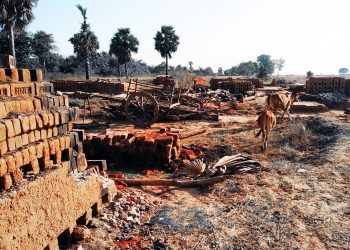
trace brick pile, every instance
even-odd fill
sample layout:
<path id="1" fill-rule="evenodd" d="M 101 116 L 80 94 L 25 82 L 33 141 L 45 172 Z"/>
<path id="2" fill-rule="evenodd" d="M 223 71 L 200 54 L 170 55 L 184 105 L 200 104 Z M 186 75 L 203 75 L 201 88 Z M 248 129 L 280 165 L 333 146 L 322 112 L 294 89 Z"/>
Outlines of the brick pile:
<path id="1" fill-rule="evenodd" d="M 40 90 L 36 93 L 35 86 L 33 92 L 26 92 L 21 90 L 35 85 L 31 80 L 33 79 L 31 72 L 35 75 L 37 80 L 42 79 L 41 70 L 19 70 L 12 68 L 10 69 L 2 70 L 8 78 L 5 83 L 0 83 L 0 88 L 4 85 L 10 85 L 11 89 L 17 87 L 20 91 L 13 95 L 0 95 L 0 190 L 7 190 L 22 180 L 24 175 L 29 174 L 37 174 L 42 171 L 46 171 L 54 166 L 62 166 L 62 161 L 70 161 L 71 171 L 76 172 L 84 171 L 87 167 L 87 162 L 84 154 L 82 141 L 83 137 L 79 131 L 73 130 L 73 122 L 79 118 L 79 108 L 70 108 L 68 97 L 64 95 L 53 95 L 51 85 L 38 85 Z M 22 83 L 16 82 L 17 77 Z"/>
<path id="2" fill-rule="evenodd" d="M 248 91 L 253 91 L 256 86 L 255 85 L 256 83 L 259 87 L 260 85 L 260 80 L 256 81 L 252 81 L 252 79 L 235 79 L 230 77 L 228 78 L 212 78 L 210 81 L 210 88 L 214 90 L 220 89 L 227 90 L 231 93 L 234 94 L 243 94 L 247 92 Z"/>
<path id="3" fill-rule="evenodd" d="M 128 85 L 128 83 L 123 83 L 119 81 L 113 81 L 109 79 L 106 80 L 100 79 L 96 80 L 86 81 L 60 80 L 55 80 L 51 81 L 55 89 L 56 90 L 64 92 L 77 92 L 75 91 L 91 92 L 105 94 L 114 94 L 114 95 L 123 93 L 127 91 Z"/>
<path id="4" fill-rule="evenodd" d="M 178 159 L 180 155 L 181 145 L 180 135 L 178 132 L 168 131 L 153 131 L 131 132 L 107 130 L 105 133 L 97 135 L 95 134 L 87 134 L 84 143 L 84 151 L 86 154 L 88 159 L 106 159 L 109 166 L 117 168 L 125 166 L 146 167 L 150 168 L 160 166 L 167 164 L 172 160 Z"/>
<path id="5" fill-rule="evenodd" d="M 350 79 L 346 79 L 341 77 L 310 77 L 306 82 L 306 92 L 310 94 L 332 93 L 342 94 L 345 95 L 350 96 Z"/>

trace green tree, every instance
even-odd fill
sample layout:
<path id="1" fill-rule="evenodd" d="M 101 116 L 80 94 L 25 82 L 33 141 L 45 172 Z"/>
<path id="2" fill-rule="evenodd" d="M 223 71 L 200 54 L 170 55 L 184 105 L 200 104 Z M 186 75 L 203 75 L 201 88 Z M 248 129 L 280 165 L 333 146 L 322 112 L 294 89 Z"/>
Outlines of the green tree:
<path id="1" fill-rule="evenodd" d="M 42 31 L 37 31 L 33 36 L 31 43 L 32 50 L 33 54 L 37 57 L 41 66 L 44 70 L 45 72 L 46 68 L 46 65 L 48 60 L 53 58 L 52 53 L 52 52 L 54 48 L 54 42 L 53 35 L 51 34 L 47 34 L 46 32 Z"/>
<path id="2" fill-rule="evenodd" d="M 9 43 L 10 51 L 14 58 L 14 63 L 16 67 L 16 63 L 15 40 L 15 32 L 22 30 L 28 24 L 35 18 L 32 11 L 33 7 L 37 4 L 38 0 L 0 0 L 0 27 L 7 32 L 9 39 Z"/>
<path id="3" fill-rule="evenodd" d="M 308 78 L 312 77 L 314 74 L 312 71 L 308 71 L 306 72 L 307 78 Z"/>
<path id="4" fill-rule="evenodd" d="M 249 62 L 244 62 L 240 63 L 237 67 L 238 72 L 237 72 L 239 75 L 252 76 L 256 74 L 257 72 L 258 67 L 256 63 L 251 61 L 247 61 Z"/>
<path id="5" fill-rule="evenodd" d="M 73 35 L 74 36 L 68 40 L 73 44 L 74 48 L 74 53 L 76 53 L 78 58 L 84 60 L 85 62 L 85 66 L 86 80 L 89 80 L 90 76 L 89 74 L 90 64 L 90 58 L 92 58 L 96 56 L 97 51 L 99 48 L 99 43 L 97 38 L 95 34 L 90 30 L 90 26 L 87 22 L 87 18 L 86 14 L 88 10 L 80 5 L 75 6 L 77 7 L 81 14 L 83 18 L 83 21 L 80 32 Z"/>
<path id="6" fill-rule="evenodd" d="M 273 61 L 272 61 L 270 56 L 264 54 L 257 57 L 258 76 L 260 78 L 265 78 L 270 75 L 273 74 L 274 70 L 274 66 Z"/>
<path id="7" fill-rule="evenodd" d="M 177 48 L 179 44 L 179 38 L 175 33 L 175 29 L 171 26 L 162 26 L 160 31 L 157 32 L 155 38 L 154 37 L 155 43 L 155 49 L 159 52 L 160 52 L 161 56 L 166 59 L 166 75 L 168 75 L 168 58 L 170 59 L 172 58 L 171 54 L 177 51 Z"/>
<path id="8" fill-rule="evenodd" d="M 233 66 L 233 67 L 224 71 L 224 75 L 227 76 L 235 76 L 239 75 L 239 70 L 237 66 Z"/>
<path id="9" fill-rule="evenodd" d="M 277 76 L 279 76 L 280 71 L 283 69 L 285 61 L 285 59 L 281 58 L 279 59 L 277 59 L 273 60 L 273 62 L 275 70 L 279 71 L 278 72 Z"/>
<path id="10" fill-rule="evenodd" d="M 220 67 L 218 69 L 218 73 L 216 73 L 220 76 L 222 76 L 224 74 L 223 69 L 224 68 Z"/>
<path id="11" fill-rule="evenodd" d="M 349 69 L 347 68 L 340 68 L 338 72 L 340 73 L 338 74 L 348 74 L 349 73 Z"/>
<path id="12" fill-rule="evenodd" d="M 125 75 L 128 79 L 128 74 L 127 65 L 131 60 L 132 58 L 131 53 L 137 53 L 138 51 L 139 40 L 133 35 L 130 33 L 130 29 L 128 28 L 120 28 L 114 35 L 114 36 L 111 41 L 109 53 L 114 55 L 118 58 L 118 62 L 120 65 L 124 65 L 125 73 Z"/>

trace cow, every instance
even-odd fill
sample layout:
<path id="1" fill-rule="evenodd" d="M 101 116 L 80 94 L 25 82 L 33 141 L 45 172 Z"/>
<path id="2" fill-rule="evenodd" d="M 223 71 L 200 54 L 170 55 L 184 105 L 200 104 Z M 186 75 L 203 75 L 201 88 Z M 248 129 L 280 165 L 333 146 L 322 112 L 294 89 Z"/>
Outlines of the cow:
<path id="1" fill-rule="evenodd" d="M 257 124 L 260 128 L 259 132 L 256 135 L 256 137 L 259 137 L 262 132 L 262 144 L 263 142 L 262 149 L 264 151 L 266 151 L 267 147 L 267 144 L 271 130 L 275 127 L 277 120 L 276 122 L 276 117 L 271 110 L 267 109 L 258 115 Z"/>
<path id="2" fill-rule="evenodd" d="M 289 110 L 294 102 L 298 101 L 300 96 L 300 93 L 292 93 L 290 96 L 290 93 L 274 93 L 267 96 L 266 103 L 267 109 L 269 109 L 273 111 L 282 110 L 283 112 L 281 117 L 283 118 L 286 112 L 290 119 L 290 115 Z"/>

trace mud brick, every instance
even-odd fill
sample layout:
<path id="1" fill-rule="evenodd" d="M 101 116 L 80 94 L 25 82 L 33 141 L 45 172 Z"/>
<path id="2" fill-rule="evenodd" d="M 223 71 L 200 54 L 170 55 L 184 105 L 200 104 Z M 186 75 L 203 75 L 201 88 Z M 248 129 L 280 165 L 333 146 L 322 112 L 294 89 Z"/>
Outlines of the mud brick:
<path id="1" fill-rule="evenodd" d="M 56 149 L 54 139 L 50 139 L 48 140 L 47 140 L 49 145 L 50 151 L 50 155 L 52 155 L 56 153 Z"/>
<path id="2" fill-rule="evenodd" d="M 35 141 L 40 141 L 41 139 L 41 131 L 40 130 L 36 130 L 34 131 L 35 137 Z"/>
<path id="3" fill-rule="evenodd" d="M 62 151 L 62 160 L 65 161 L 70 161 L 73 156 L 73 150 L 72 148 L 68 148 Z"/>
<path id="4" fill-rule="evenodd" d="M 47 93 L 52 93 L 54 92 L 54 88 L 52 83 L 45 82 L 39 83 L 35 82 L 37 83 L 35 83 L 36 95 L 41 95 Z"/>
<path id="5" fill-rule="evenodd" d="M 64 124 L 58 127 L 58 133 L 59 135 L 63 135 L 67 133 L 68 131 L 68 125 L 66 124 Z"/>
<path id="6" fill-rule="evenodd" d="M 22 112 L 21 108 L 20 101 L 13 101 L 12 103 L 11 110 L 8 110 L 8 112 L 12 112 L 10 111 L 17 112 Z"/>
<path id="7" fill-rule="evenodd" d="M 31 111 L 28 110 L 30 109 L 28 104 L 26 100 L 21 100 L 19 101 L 20 105 L 20 109 L 22 113 L 26 113 Z"/>
<path id="8" fill-rule="evenodd" d="M 0 87 L 0 96 L 11 96 L 11 91 L 10 84 L 1 84 Z"/>
<path id="9" fill-rule="evenodd" d="M 40 98 L 36 98 L 36 96 L 33 100 L 34 108 L 37 112 L 38 111 L 42 110 L 42 102 Z"/>
<path id="10" fill-rule="evenodd" d="M 45 127 L 49 125 L 49 120 L 48 113 L 43 112 L 43 113 L 40 114 L 41 120 L 42 118 L 43 126 L 45 126 Z"/>
<path id="11" fill-rule="evenodd" d="M 22 155 L 20 151 L 16 151 L 13 155 L 15 160 L 15 164 L 16 168 L 19 168 L 23 166 L 23 159 Z"/>
<path id="12" fill-rule="evenodd" d="M 47 138 L 47 130 L 46 129 L 42 129 L 41 132 L 41 138 L 42 140 L 46 140 Z"/>
<path id="13" fill-rule="evenodd" d="M 6 130 L 7 138 L 10 138 L 15 136 L 15 132 L 12 121 L 10 120 L 2 120 L 1 122 L 6 126 Z"/>
<path id="14" fill-rule="evenodd" d="M 48 128 L 47 131 L 47 137 L 48 139 L 53 137 L 53 132 L 52 128 Z"/>
<path id="15" fill-rule="evenodd" d="M 107 161 L 105 160 L 88 160 L 87 162 L 89 166 L 92 165 L 97 165 L 99 169 L 99 171 L 107 171 Z"/>
<path id="16" fill-rule="evenodd" d="M 4 102 L 0 102 L 0 119 L 4 118 L 8 115 L 7 114 Z M 0 91 L 0 97 L 1 95 L 1 89 Z"/>
<path id="17" fill-rule="evenodd" d="M 18 82 L 19 79 L 18 70 L 14 68 L 6 68 L 5 71 L 6 77 L 8 80 Z"/>
<path id="18" fill-rule="evenodd" d="M 19 81 L 24 82 L 26 83 L 31 81 L 30 71 L 27 69 L 18 69 L 18 71 Z"/>
<path id="19" fill-rule="evenodd" d="M 23 180 L 23 171 L 22 173 L 21 169 L 18 168 L 10 174 L 14 183 L 16 183 L 16 184 Z"/>
<path id="20" fill-rule="evenodd" d="M 67 149 L 66 146 L 66 144 L 65 137 L 61 137 L 59 138 L 60 144 L 60 149 L 63 150 Z"/>
<path id="21" fill-rule="evenodd" d="M 29 143 L 34 143 L 36 140 L 35 136 L 35 132 L 33 131 L 32 131 L 28 133 L 29 137 Z"/>
<path id="22" fill-rule="evenodd" d="M 57 112 L 53 112 L 54 120 L 54 124 L 55 126 L 59 126 L 60 124 L 60 114 Z"/>
<path id="23" fill-rule="evenodd" d="M 69 99 L 67 95 L 63 95 L 64 102 L 64 106 L 67 107 L 69 107 Z"/>
<path id="24" fill-rule="evenodd" d="M 55 136 L 53 137 L 58 136 L 59 132 L 58 133 L 58 128 L 57 127 L 53 127 L 52 130 L 52 135 Z"/>
<path id="25" fill-rule="evenodd" d="M 21 152 L 23 161 L 23 165 L 26 165 L 30 163 L 30 160 L 29 151 L 26 147 L 25 149 L 22 149 Z"/>
<path id="26" fill-rule="evenodd" d="M 6 190 L 10 189 L 13 183 L 12 184 L 12 179 L 10 174 L 7 174 L 3 176 L 0 179 L 0 185 L 3 190 Z"/>
<path id="27" fill-rule="evenodd" d="M 30 70 L 31 81 L 34 82 L 41 82 L 43 79 L 43 74 L 41 69 L 37 69 L 33 70 Z"/>
<path id="28" fill-rule="evenodd" d="M 51 162 L 50 157 L 44 157 L 42 160 L 44 169 L 48 169 L 51 168 L 52 164 L 52 160 Z"/>
<path id="29" fill-rule="evenodd" d="M 53 98 L 49 97 L 45 100 L 47 100 L 47 106 L 45 106 L 49 109 L 53 108 L 54 106 L 54 102 Z"/>
<path id="30" fill-rule="evenodd" d="M 15 139 L 16 138 L 12 137 L 8 139 L 7 138 L 7 143 L 8 151 L 12 151 L 16 150 L 16 144 Z"/>
<path id="31" fill-rule="evenodd" d="M 76 157 L 72 157 L 70 160 L 71 170 L 71 172 L 76 173 L 77 171 L 77 161 Z"/>
<path id="32" fill-rule="evenodd" d="M 37 159 L 36 153 L 36 149 L 35 145 L 32 145 L 28 147 L 29 154 L 30 160 L 31 161 L 35 159 Z"/>
<path id="33" fill-rule="evenodd" d="M 55 164 L 61 164 L 62 162 L 62 151 L 57 151 L 55 155 Z"/>
<path id="34" fill-rule="evenodd" d="M 48 126 L 50 127 L 54 126 L 55 122 L 53 113 L 49 112 L 51 113 L 48 113 Z"/>
<path id="35" fill-rule="evenodd" d="M 64 100 L 63 96 L 59 96 L 58 99 L 59 97 L 59 105 L 60 107 L 64 107 Z"/>
<path id="36" fill-rule="evenodd" d="M 69 136 L 65 136 L 66 146 L 66 148 L 70 148 L 71 146 L 71 137 Z"/>
<path id="37" fill-rule="evenodd" d="M 53 98 L 53 102 L 55 107 L 60 107 L 59 96 L 54 96 Z"/>
<path id="38" fill-rule="evenodd" d="M 82 172 L 82 171 L 86 170 L 87 166 L 87 163 L 86 158 L 84 153 L 80 153 L 79 155 L 78 153 L 77 160 L 77 166 L 78 172 Z"/>
<path id="39" fill-rule="evenodd" d="M 11 94 L 11 96 L 24 96 L 35 95 L 35 91 L 34 84 L 30 83 L 23 83 L 17 84 L 17 83 L 15 84 L 10 84 Z"/>
<path id="40" fill-rule="evenodd" d="M 2 123 L 0 123 L 0 142 L 5 141 L 7 137 L 6 134 L 7 130 L 6 132 L 6 125 Z"/>
<path id="41" fill-rule="evenodd" d="M 73 129 L 73 122 L 68 122 L 67 125 L 67 132 L 71 132 Z"/>
<path id="42" fill-rule="evenodd" d="M 12 111 L 13 111 L 13 101 L 8 101 L 4 103 L 7 114 L 8 113 Z"/>
<path id="43" fill-rule="evenodd" d="M 34 174 L 38 174 L 40 171 L 40 166 L 37 158 L 36 158 L 32 160 L 31 159 L 30 165 L 31 163 L 31 169 L 33 173 Z"/>
<path id="44" fill-rule="evenodd" d="M 77 142 L 76 142 L 74 133 L 70 133 L 70 143 L 71 141 L 70 147 L 74 147 L 75 146 Z"/>
<path id="45" fill-rule="evenodd" d="M 5 69 L 4 68 L 0 68 L 0 81 L 5 81 L 6 79 Z"/>
<path id="46" fill-rule="evenodd" d="M 43 157 L 50 157 L 50 147 L 48 141 L 44 141 L 42 145 L 43 145 Z"/>
<path id="47" fill-rule="evenodd" d="M 19 135 L 15 137 L 15 141 L 16 149 L 21 148 L 23 146 L 22 137 L 23 136 Z"/>
<path id="48" fill-rule="evenodd" d="M 31 115 L 29 116 L 30 130 L 31 130 L 33 131 L 37 129 L 37 124 L 35 115 Z"/>
<path id="49" fill-rule="evenodd" d="M 63 124 L 68 123 L 69 120 L 66 120 L 66 115 L 64 110 L 59 110 L 61 111 L 58 111 L 60 118 L 60 124 Z"/>
<path id="50" fill-rule="evenodd" d="M 19 119 L 12 119 L 13 126 L 15 134 L 16 137 L 18 135 L 21 134 L 22 130 L 21 128 L 21 124 Z"/>
<path id="51" fill-rule="evenodd" d="M 7 172 L 9 173 L 13 172 L 16 168 L 16 165 L 14 157 L 12 154 L 8 154 L 10 155 L 5 155 L 4 157 L 6 161 L 7 167 Z"/>
<path id="52" fill-rule="evenodd" d="M 54 140 L 55 150 L 57 151 L 61 151 L 60 142 L 59 138 L 55 138 Z"/>
<path id="53" fill-rule="evenodd" d="M 39 129 L 42 129 L 43 127 L 43 122 L 41 117 L 39 116 L 41 115 L 36 115 L 35 117 L 37 125 L 38 130 Z"/>
<path id="54" fill-rule="evenodd" d="M 5 159 L 4 158 L 0 158 L 0 177 L 4 176 L 7 172 L 7 164 Z"/>
<path id="55" fill-rule="evenodd" d="M 27 106 L 28 108 L 28 112 L 32 112 L 35 111 L 34 103 L 33 102 L 33 98 L 31 97 L 26 97 Z"/>
<path id="56" fill-rule="evenodd" d="M 22 142 L 23 146 L 25 146 L 29 144 L 29 135 L 27 133 L 23 133 L 25 134 L 22 134 Z"/>
<path id="57" fill-rule="evenodd" d="M 23 116 L 19 117 L 19 119 L 21 124 L 22 132 L 25 133 L 29 131 L 30 129 L 29 117 L 27 116 Z"/>
<path id="58" fill-rule="evenodd" d="M 36 155 L 38 159 L 42 158 L 44 155 L 44 145 L 43 143 L 39 143 L 35 145 L 36 151 Z"/>
<path id="59" fill-rule="evenodd" d="M 8 149 L 7 140 L 5 141 L 0 142 L 0 156 L 1 156 L 7 153 L 8 151 Z"/>

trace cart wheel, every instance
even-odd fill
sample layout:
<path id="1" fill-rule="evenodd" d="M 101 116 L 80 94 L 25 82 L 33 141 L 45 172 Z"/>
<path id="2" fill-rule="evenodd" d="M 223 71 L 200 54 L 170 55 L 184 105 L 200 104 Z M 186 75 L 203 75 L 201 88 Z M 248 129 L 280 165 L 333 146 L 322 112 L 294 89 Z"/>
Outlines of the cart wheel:
<path id="1" fill-rule="evenodd" d="M 153 96 L 148 93 L 144 92 L 138 92 L 130 95 L 126 101 L 125 108 L 125 114 L 128 120 L 130 120 L 135 126 L 140 127 L 148 127 L 157 121 L 159 113 L 159 106 L 156 100 Z"/>
<path id="2" fill-rule="evenodd" d="M 169 99 L 167 95 L 162 91 L 158 89 L 152 89 L 148 90 L 144 90 L 155 98 L 157 102 L 169 102 Z"/>

